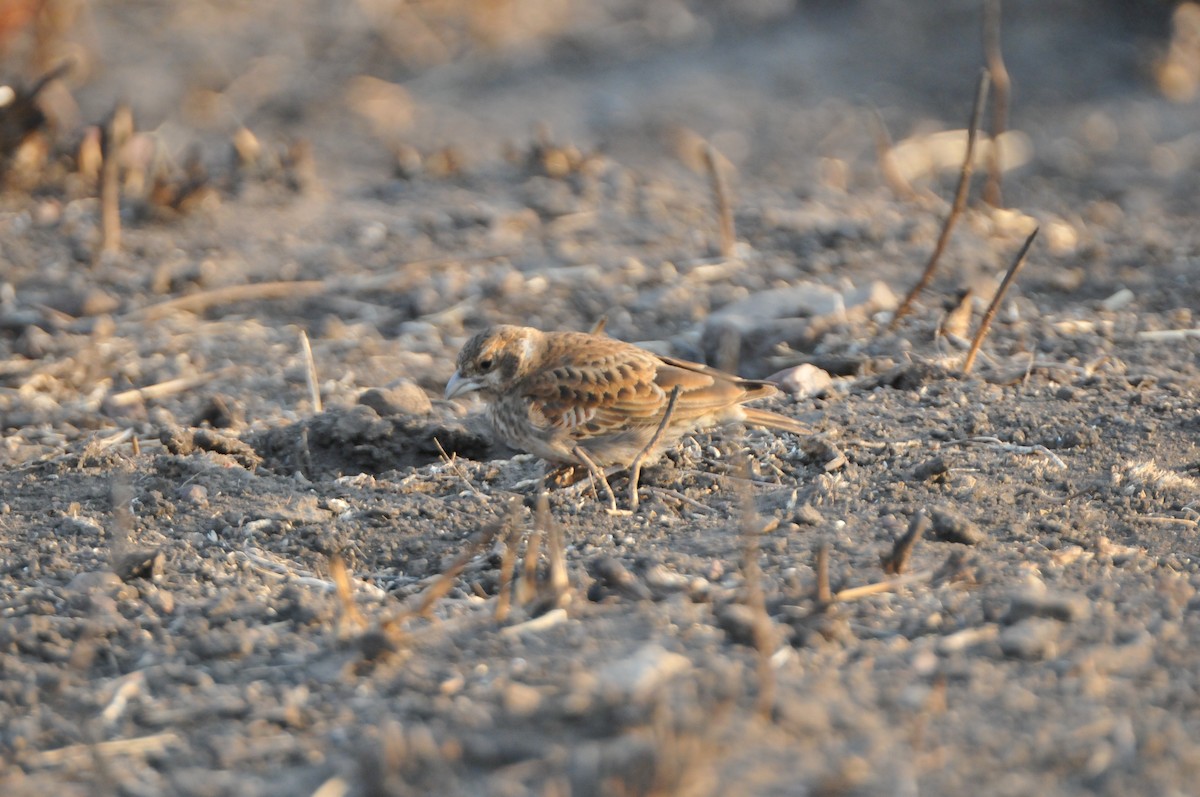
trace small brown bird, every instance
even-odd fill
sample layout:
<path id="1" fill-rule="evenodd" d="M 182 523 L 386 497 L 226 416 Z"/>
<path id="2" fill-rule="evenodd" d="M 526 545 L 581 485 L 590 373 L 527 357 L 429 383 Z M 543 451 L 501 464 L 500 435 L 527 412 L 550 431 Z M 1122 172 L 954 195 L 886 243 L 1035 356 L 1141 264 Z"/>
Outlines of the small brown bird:
<path id="1" fill-rule="evenodd" d="M 447 399 L 475 391 L 481 393 L 498 436 L 510 445 L 554 463 L 628 468 L 648 446 L 661 425 L 675 387 L 680 388 L 675 404 L 661 437 L 644 457 L 650 463 L 690 431 L 735 421 L 804 435 L 810 431 L 798 421 L 770 411 L 742 406 L 746 402 L 769 397 L 778 392 L 772 383 L 739 378 L 708 366 L 663 356 L 607 336 L 578 332 L 543 332 L 532 328 L 502 325 L 478 333 L 465 344 L 457 359 L 457 368 L 444 390 Z"/>

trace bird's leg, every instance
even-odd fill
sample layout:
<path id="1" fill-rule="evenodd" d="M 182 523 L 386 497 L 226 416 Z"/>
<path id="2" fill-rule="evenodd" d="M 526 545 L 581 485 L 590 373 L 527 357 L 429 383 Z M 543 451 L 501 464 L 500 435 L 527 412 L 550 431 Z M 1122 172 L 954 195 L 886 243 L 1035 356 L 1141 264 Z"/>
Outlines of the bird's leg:
<path id="1" fill-rule="evenodd" d="M 603 470 L 599 468 L 589 455 L 585 452 L 581 446 L 576 445 L 572 452 L 584 465 L 588 470 L 592 477 L 600 482 L 604 489 L 610 504 L 609 511 L 615 513 L 619 512 L 615 495 L 612 489 Z"/>
<path id="2" fill-rule="evenodd" d="M 676 385 L 672 390 L 662 418 L 655 432 L 645 446 L 634 458 L 629 467 L 629 498 L 630 510 L 635 513 L 638 508 L 639 504 L 638 490 L 642 465 L 646 457 L 659 443 L 671 419 L 680 391 L 680 386 Z"/>

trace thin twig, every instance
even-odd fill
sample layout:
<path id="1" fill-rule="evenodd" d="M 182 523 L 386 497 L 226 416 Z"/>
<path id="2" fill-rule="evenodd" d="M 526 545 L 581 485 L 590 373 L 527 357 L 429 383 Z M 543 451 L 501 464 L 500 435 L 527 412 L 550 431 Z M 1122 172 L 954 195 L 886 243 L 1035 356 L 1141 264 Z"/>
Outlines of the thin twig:
<path id="1" fill-rule="evenodd" d="M 947 245 L 952 231 L 965 206 L 974 167 L 974 153 L 978 128 L 987 97 L 990 80 L 990 74 L 987 69 L 983 69 L 980 76 L 968 131 L 966 150 L 953 204 L 944 224 L 933 252 L 920 278 L 910 291 L 894 314 L 889 329 L 895 329 L 900 319 L 909 312 L 913 303 L 919 295 L 930 283 L 939 261 Z"/>
<path id="2" fill-rule="evenodd" d="M 665 411 L 656 430 L 646 445 L 635 457 L 629 467 L 629 496 L 630 510 L 636 512 L 639 505 L 638 488 L 642 466 L 646 457 L 660 442 L 673 414 L 681 389 L 681 385 L 675 385 L 672 389 Z"/>
<path id="3" fill-rule="evenodd" d="M 447 454 L 439 440 L 434 436 L 433 440 L 444 465 L 452 469 L 456 475 L 460 478 L 470 491 L 477 495 L 482 497 L 483 493 L 472 483 L 465 471 L 458 462 L 456 453 L 453 457 Z"/>
<path id="4" fill-rule="evenodd" d="M 883 564 L 885 575 L 902 575 L 906 568 L 912 552 L 916 544 L 931 525 L 931 520 L 925 511 L 921 510 L 912 518 L 905 534 L 896 539 L 890 556 L 886 557 Z"/>
<path id="5" fill-rule="evenodd" d="M 600 317 L 594 324 L 589 334 L 596 335 L 601 335 L 604 333 L 608 320 L 608 316 L 605 314 Z"/>
<path id="6" fill-rule="evenodd" d="M 1039 454 L 1048 458 L 1059 468 L 1066 469 L 1067 465 L 1062 459 L 1044 445 L 1023 445 L 1005 442 L 996 437 L 986 436 L 980 436 L 949 441 L 946 445 L 983 445 L 1018 454 Z"/>
<path id="7" fill-rule="evenodd" d="M 658 486 L 651 486 L 646 489 L 654 494 L 685 504 L 702 513 L 708 515 L 713 514 L 713 509 L 675 490 Z"/>
<path id="8" fill-rule="evenodd" d="M 725 258 L 732 258 L 735 252 L 736 236 L 734 219 L 727 186 L 720 162 L 720 157 L 713 146 L 706 142 L 702 152 L 704 162 L 709 174 L 719 226 L 719 254 Z"/>
<path id="9" fill-rule="evenodd" d="M 988 160 L 988 179 L 984 189 L 984 201 L 995 207 L 1002 207 L 1002 167 L 999 143 L 1002 135 L 1006 130 L 1011 81 L 1004 62 L 1001 45 L 1001 0 L 984 0 L 983 43 L 988 68 L 991 73 L 995 90 L 992 108 L 991 143 Z"/>
<path id="10" fill-rule="evenodd" d="M 930 581 L 934 575 L 934 571 L 924 571 L 906 576 L 901 576 L 861 586 L 842 590 L 832 596 L 832 600 L 836 602 L 847 602 L 873 595 L 895 590 L 903 586 Z"/>
<path id="11" fill-rule="evenodd" d="M 1040 228 L 1035 227 L 1026 240 L 1014 261 L 1006 273 L 982 319 L 974 337 L 963 365 L 963 374 L 969 374 L 973 366 L 976 356 L 989 329 L 998 308 L 1013 280 L 1025 261 L 1031 246 L 1037 235 Z"/>
<path id="12" fill-rule="evenodd" d="M 305 361 L 307 386 L 310 394 L 310 401 L 314 413 L 320 414 L 323 410 L 323 406 L 320 391 L 320 386 L 312 350 L 306 331 L 301 329 L 299 335 L 301 348 Z"/>

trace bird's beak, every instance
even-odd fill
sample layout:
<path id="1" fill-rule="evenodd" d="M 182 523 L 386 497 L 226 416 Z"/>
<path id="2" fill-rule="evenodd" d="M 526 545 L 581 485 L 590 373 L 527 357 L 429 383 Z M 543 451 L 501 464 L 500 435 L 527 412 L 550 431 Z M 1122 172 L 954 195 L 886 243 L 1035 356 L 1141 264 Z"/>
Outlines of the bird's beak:
<path id="1" fill-rule="evenodd" d="M 464 378 L 459 371 L 456 370 L 449 380 L 446 386 L 444 395 L 447 400 L 470 392 L 478 390 L 482 387 L 482 383 L 474 379 Z"/>

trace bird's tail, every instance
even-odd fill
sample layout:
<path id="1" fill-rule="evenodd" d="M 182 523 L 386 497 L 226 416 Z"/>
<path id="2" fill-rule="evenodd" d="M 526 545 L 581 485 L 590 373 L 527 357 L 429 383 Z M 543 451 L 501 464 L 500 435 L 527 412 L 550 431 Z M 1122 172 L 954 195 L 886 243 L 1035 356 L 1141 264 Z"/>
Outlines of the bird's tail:
<path id="1" fill-rule="evenodd" d="M 784 431 L 799 435 L 809 435 L 813 433 L 811 428 L 792 418 L 764 409 L 748 407 L 743 407 L 745 424 Z"/>

